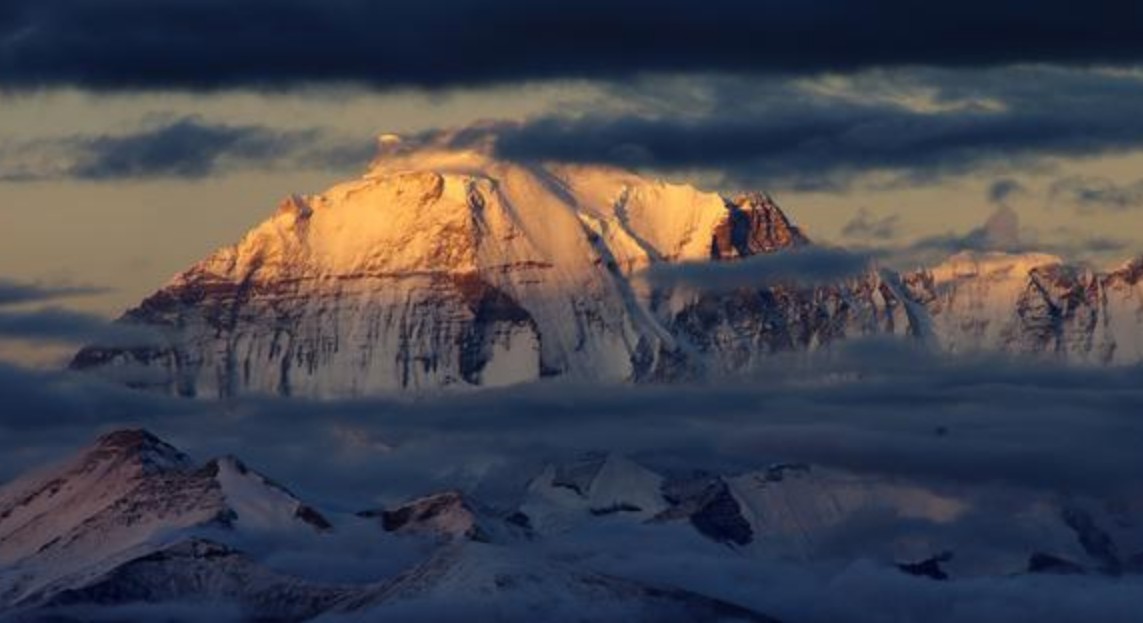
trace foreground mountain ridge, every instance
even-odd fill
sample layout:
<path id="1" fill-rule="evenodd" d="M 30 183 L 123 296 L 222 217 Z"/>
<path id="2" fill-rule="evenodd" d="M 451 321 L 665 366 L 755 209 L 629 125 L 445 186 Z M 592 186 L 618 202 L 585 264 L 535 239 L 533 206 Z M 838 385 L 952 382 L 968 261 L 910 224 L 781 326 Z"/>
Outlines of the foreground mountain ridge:
<path id="1" fill-rule="evenodd" d="M 229 456 L 199 464 L 147 431 L 135 429 L 108 433 L 68 460 L 0 486 L 0 618 L 6 621 L 82 621 L 98 618 L 105 608 L 112 619 L 134 620 L 142 609 L 115 616 L 115 608 L 153 608 L 150 620 L 183 620 L 162 608 L 180 604 L 209 613 L 212 608 L 229 608 L 227 620 L 298 621 L 326 615 L 365 613 L 390 608 L 424 608 L 430 612 L 439 605 L 459 602 L 488 609 L 489 620 L 528 621 L 540 610 L 574 620 L 697 621 L 735 620 L 774 623 L 773 619 L 743 607 L 679 588 L 646 584 L 516 550 L 513 546 L 535 537 L 519 520 L 509 521 L 456 492 L 435 493 L 381 513 L 381 523 L 370 512 L 332 522 L 281 486 Z M 269 554 L 289 551 L 306 542 L 329 550 L 331 534 L 362 523 L 373 528 L 360 533 L 362 548 L 387 537 L 396 552 L 404 541 L 423 541 L 421 557 L 397 574 L 368 581 L 342 582 L 284 572 L 244 549 L 247 543 L 275 543 Z"/>
<path id="2" fill-rule="evenodd" d="M 1143 359 L 1142 261 L 1104 275 L 1069 266 L 1049 255 L 963 254 L 938 267 L 903 274 L 871 269 L 866 276 L 816 288 L 770 283 L 726 293 L 654 287 L 640 276 L 647 267 L 668 263 L 730 261 L 806 248 L 811 241 L 768 196 L 757 192 L 728 197 L 604 167 L 517 164 L 494 159 L 487 150 L 406 144 L 386 136 L 380 156 L 364 176 L 314 196 L 292 196 L 233 247 L 224 248 L 182 273 L 120 320 L 160 330 L 152 346 L 127 349 L 92 345 L 75 356 L 73 368 L 100 371 L 182 396 L 229 396 L 250 393 L 328 397 L 469 386 L 500 386 L 549 377 L 591 382 L 644 382 L 742 373 L 777 352 L 817 349 L 847 337 L 888 334 L 922 338 L 950 351 L 996 350 L 1102 364 Z"/>
<path id="3" fill-rule="evenodd" d="M 493 508 L 459 490 L 434 491 L 398 504 L 349 515 L 312 507 L 232 456 L 201 464 L 144 430 L 121 430 L 106 434 L 70 459 L 0 486 L 0 618 L 13 621 L 134 620 L 140 611 L 115 608 L 153 608 L 152 620 L 183 620 L 163 607 L 229 608 L 229 620 L 296 621 L 341 614 L 400 620 L 451 620 L 459 603 L 467 616 L 482 620 L 531 621 L 541 612 L 548 621 L 750 621 L 773 623 L 774 619 L 711 593 L 701 573 L 680 574 L 671 582 L 654 582 L 609 566 L 608 560 L 656 560 L 656 550 L 668 542 L 732 567 L 746 561 L 830 564 L 862 556 L 891 571 L 933 579 L 997 578 L 1031 574 L 1081 574 L 1118 577 L 1143 574 L 1143 507 L 1138 496 L 1107 498 L 1015 491 L 1002 509 L 978 509 L 974 493 L 915 481 L 798 463 L 765 464 L 725 473 L 653 468 L 625 456 L 596 452 L 551 463 L 535 474 L 516 474 L 528 485 L 514 501 Z M 364 554 L 377 573 L 354 580 L 327 576 L 331 561 L 360 565 Z M 280 567 L 280 553 L 321 550 L 325 565 Z M 982 511 L 1008 528 L 982 534 L 958 527 L 978 525 Z M 866 537 L 858 548 L 838 536 L 855 528 Z"/>

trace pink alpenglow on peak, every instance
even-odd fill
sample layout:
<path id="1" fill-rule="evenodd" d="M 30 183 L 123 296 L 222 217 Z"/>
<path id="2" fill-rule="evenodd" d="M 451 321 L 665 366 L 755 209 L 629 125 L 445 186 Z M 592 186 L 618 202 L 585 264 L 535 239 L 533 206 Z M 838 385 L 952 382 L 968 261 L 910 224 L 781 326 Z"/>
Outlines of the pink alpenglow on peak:
<path id="1" fill-rule="evenodd" d="M 744 193 L 733 198 L 604 166 L 516 163 L 495 158 L 493 150 L 477 141 L 458 149 L 448 137 L 425 140 L 382 135 L 377 158 L 362 178 L 341 183 L 318 195 L 288 197 L 273 215 L 237 242 L 196 263 L 122 317 L 120 323 L 150 327 L 163 337 L 150 346 L 127 349 L 93 344 L 77 353 L 72 366 L 171 394 L 205 397 L 265 394 L 331 397 L 502 386 L 551 378 L 604 383 L 657 382 L 735 374 L 752 369 L 776 353 L 815 350 L 844 338 L 889 334 L 912 337 L 955 352 L 995 350 L 1045 356 L 1083 363 L 1129 363 L 1143 358 L 1138 270 L 1097 274 L 1067 267 L 1044 255 L 963 254 L 936 268 L 900 274 L 884 269 L 836 284 L 805 287 L 764 282 L 729 293 L 652 287 L 638 276 L 651 265 L 730 261 L 806 247 L 811 240 L 766 193 Z"/>

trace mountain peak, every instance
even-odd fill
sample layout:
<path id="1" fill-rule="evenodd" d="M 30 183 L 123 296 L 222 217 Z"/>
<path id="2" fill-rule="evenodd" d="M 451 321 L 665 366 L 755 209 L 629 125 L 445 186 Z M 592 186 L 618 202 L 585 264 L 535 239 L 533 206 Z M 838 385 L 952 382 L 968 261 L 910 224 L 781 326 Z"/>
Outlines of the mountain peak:
<path id="1" fill-rule="evenodd" d="M 146 446 L 153 446 L 166 443 L 147 430 L 140 428 L 134 429 L 121 429 L 112 431 L 99 436 L 94 443 L 98 447 L 111 450 L 116 449 L 134 449 Z"/>
<path id="2" fill-rule="evenodd" d="M 139 462 L 145 469 L 184 469 L 190 467 L 193 461 L 188 456 L 147 430 L 139 428 L 115 430 L 98 437 L 86 454 L 88 460 L 97 460 L 109 458 Z"/>
<path id="3" fill-rule="evenodd" d="M 741 193 L 726 201 L 728 216 L 715 231 L 711 255 L 713 259 L 740 258 L 808 245 L 810 241 L 798 227 L 794 225 L 774 200 L 768 194 L 758 191 Z"/>
<path id="4" fill-rule="evenodd" d="M 518 162 L 497 157 L 488 133 L 474 129 L 404 138 L 389 134 L 378 139 L 378 157 L 364 177 L 340 183 L 317 195 L 288 197 L 274 214 L 240 239 L 192 266 L 123 317 L 125 322 L 156 328 L 161 336 L 148 349 L 93 345 L 75 355 L 73 368 L 105 371 L 117 380 L 185 396 L 224 397 L 254 393 L 326 398 L 473 386 L 494 387 L 554 377 L 585 383 L 658 381 L 746 371 L 774 352 L 817 348 L 843 338 L 888 333 L 928 338 L 976 325 L 985 308 L 1000 345 L 1044 352 L 1050 347 L 1019 314 L 1029 271 L 1058 258 L 997 255 L 958 259 L 941 269 L 888 279 L 809 288 L 726 295 L 699 289 L 658 287 L 637 277 L 654 264 L 737 260 L 806 246 L 812 242 L 768 194 L 756 191 L 727 196 L 606 166 Z M 1143 340 L 1119 340 L 1113 351 L 1086 337 L 1074 339 L 1080 359 L 1143 358 Z M 961 306 L 931 288 L 976 276 L 984 286 L 962 296 L 975 302 Z M 981 344 L 977 336 L 941 336 L 936 344 Z M 1133 315 L 1115 313 L 1116 322 L 1134 325 Z M 992 303 L 974 301 L 989 291 Z"/>

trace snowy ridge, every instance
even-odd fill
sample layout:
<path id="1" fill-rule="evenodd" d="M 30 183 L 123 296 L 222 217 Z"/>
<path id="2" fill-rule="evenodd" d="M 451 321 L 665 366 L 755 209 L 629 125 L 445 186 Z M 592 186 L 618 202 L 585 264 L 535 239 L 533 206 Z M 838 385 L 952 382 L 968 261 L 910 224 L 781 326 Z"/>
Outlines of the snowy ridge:
<path id="1" fill-rule="evenodd" d="M 64 587 L 101 575 L 118 564 L 164 547 L 192 531 L 207 529 L 226 532 L 309 531 L 324 529 L 329 524 L 317 513 L 280 488 L 233 459 L 216 460 L 198 469 L 185 455 L 143 430 L 128 430 L 107 434 L 75 459 L 59 467 L 18 480 L 0 489 L 0 563 L 5 571 L 0 579 L 0 596 L 18 603 L 42 601 Z"/>
<path id="2" fill-rule="evenodd" d="M 99 608 L 185 602 L 233 607 L 248 620 L 302 620 L 334 614 L 363 614 L 376 618 L 439 620 L 464 615 L 508 621 L 530 621 L 541 611 L 551 620 L 634 621 L 774 621 L 757 612 L 687 588 L 704 585 L 700 578 L 664 585 L 617 573 L 606 564 L 647 553 L 640 549 L 678 542 L 739 565 L 743 559 L 821 563 L 862 558 L 891 569 L 932 578 L 966 578 L 1035 573 L 1082 573 L 1115 576 L 1143 573 L 1143 507 L 1137 498 L 1105 499 L 1012 491 L 1000 509 L 981 507 L 972 492 L 800 464 L 777 464 L 737 473 L 668 474 L 616 454 L 591 454 L 569 462 L 551 464 L 533 478 L 518 504 L 493 511 L 460 490 L 430 493 L 402 504 L 329 521 L 321 511 L 302 505 L 286 489 L 228 457 L 196 468 L 181 452 L 142 430 L 110 433 L 71 460 L 0 488 L 0 570 L 0 616 L 16 615 L 16 620 L 88 620 Z M 245 551 L 243 536 L 275 534 L 279 552 L 308 544 L 324 547 L 340 532 L 397 549 L 370 550 L 376 556 L 418 552 L 383 577 L 337 583 L 298 568 L 285 572 L 267 561 L 274 553 Z M 978 535 L 979 521 L 1004 528 Z"/>
<path id="3" fill-rule="evenodd" d="M 961 254 L 932 269 L 900 274 L 882 269 L 843 283 L 810 288 L 770 283 L 725 294 L 653 289 L 639 274 L 654 263 L 728 261 L 809 245 L 809 239 L 768 196 L 757 192 L 727 197 L 606 167 L 500 162 L 483 148 L 450 149 L 438 144 L 414 145 L 386 136 L 378 158 L 364 176 L 313 196 L 291 196 L 233 247 L 223 248 L 179 275 L 120 320 L 155 327 L 165 338 L 151 347 L 126 350 L 92 345 L 76 355 L 72 366 L 183 396 L 222 397 L 253 393 L 329 397 L 506 385 L 551 377 L 587 382 L 648 382 L 742 373 L 777 352 L 814 350 L 848 337 L 888 334 L 916 337 L 953 352 L 995 350 L 1100 364 L 1137 362 L 1143 355 L 1143 319 L 1137 262 L 1105 275 L 1065 265 L 1048 255 Z"/>
<path id="4" fill-rule="evenodd" d="M 533 536 L 523 521 L 495 515 L 459 491 L 438 492 L 355 520 L 371 522 L 381 516 L 377 537 L 388 531 L 394 538 L 441 537 L 424 557 L 403 572 L 381 580 L 347 584 L 291 575 L 274 569 L 235 545 L 243 535 L 277 532 L 285 549 L 309 536 L 338 529 L 316 510 L 302 505 L 288 491 L 229 456 L 196 468 L 186 456 L 144 430 L 111 432 L 61 466 L 12 482 L 0 489 L 4 510 L 1 520 L 0 615 L 19 620 L 88 620 L 102 608 L 186 603 L 235 608 L 243 620 L 305 620 L 324 615 L 370 612 L 370 616 L 403 618 L 413 611 L 434 619 L 451 608 L 475 609 L 503 621 L 529 621 L 538 610 L 571 620 L 621 621 L 715 621 L 731 615 L 736 620 L 772 622 L 769 618 L 745 608 L 674 587 L 650 585 L 539 557 L 524 548 Z"/>

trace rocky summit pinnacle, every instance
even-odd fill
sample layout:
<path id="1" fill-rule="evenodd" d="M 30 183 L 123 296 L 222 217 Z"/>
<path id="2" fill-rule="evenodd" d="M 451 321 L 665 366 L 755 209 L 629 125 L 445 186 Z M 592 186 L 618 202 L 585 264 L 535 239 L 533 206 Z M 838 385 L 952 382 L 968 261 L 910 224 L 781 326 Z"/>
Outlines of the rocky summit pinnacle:
<path id="1" fill-rule="evenodd" d="M 146 325 L 163 337 L 150 345 L 124 349 L 93 344 L 78 352 L 71 366 L 176 395 L 214 397 L 254 393 L 327 397 L 506 385 L 553 377 L 586 382 L 649 382 L 745 372 L 777 352 L 813 350 L 847 337 L 880 334 L 911 336 L 956 352 L 995 349 L 1100 363 L 1137 362 L 1143 355 L 1138 272 L 1125 269 L 1106 274 L 1042 268 L 1056 260 L 1038 255 L 979 254 L 955 259 L 952 265 L 898 275 L 884 269 L 847 282 L 811 288 L 766 282 L 731 293 L 655 288 L 640 276 L 650 265 L 739 260 L 812 244 L 769 195 L 751 192 L 729 197 L 608 167 L 505 162 L 480 145 L 452 147 L 448 140 L 427 143 L 382 136 L 378 156 L 363 176 L 312 196 L 292 195 L 238 242 L 191 266 L 119 319 L 124 324 Z"/>

